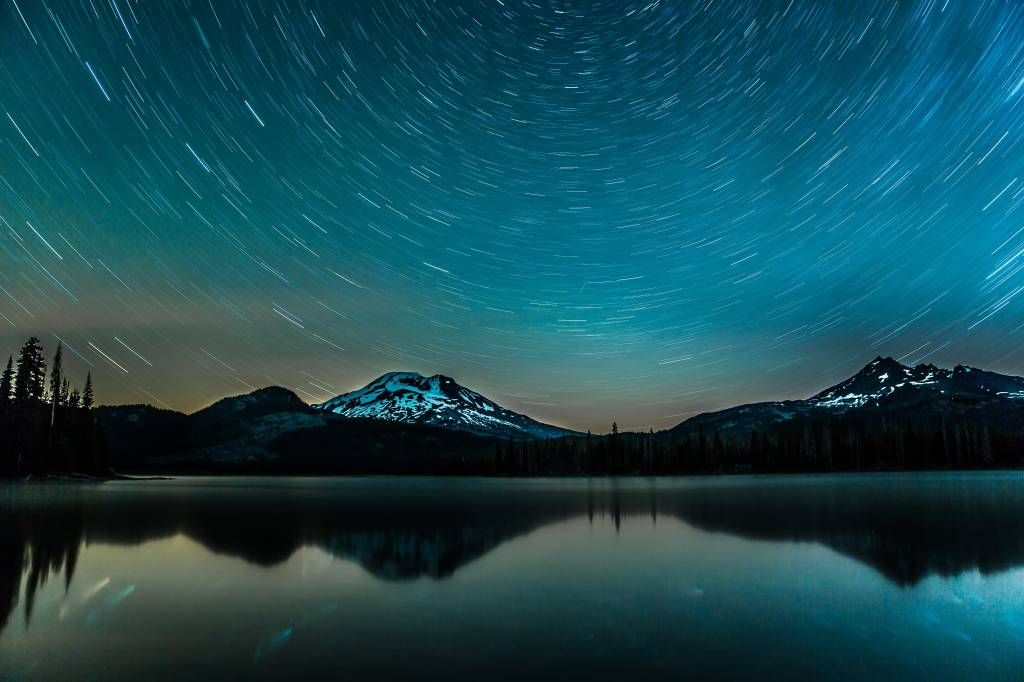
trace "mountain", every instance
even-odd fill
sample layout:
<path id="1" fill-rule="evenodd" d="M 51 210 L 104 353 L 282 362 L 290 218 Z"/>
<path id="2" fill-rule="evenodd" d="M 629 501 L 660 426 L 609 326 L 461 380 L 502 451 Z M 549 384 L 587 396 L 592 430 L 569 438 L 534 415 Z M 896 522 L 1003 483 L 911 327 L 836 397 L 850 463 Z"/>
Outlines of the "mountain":
<path id="1" fill-rule="evenodd" d="M 325 423 L 324 415 L 313 410 L 289 390 L 279 387 L 268 387 L 243 395 L 227 397 L 190 415 L 145 405 L 117 406 L 102 406 L 96 409 L 96 419 L 103 427 L 114 468 L 136 470 L 141 469 L 160 470 L 170 463 L 182 461 L 186 456 L 193 460 L 203 460 L 212 467 L 243 460 L 256 460 L 272 458 L 275 439 L 295 429 L 318 427 Z"/>
<path id="2" fill-rule="evenodd" d="M 816 408 L 841 410 L 860 408 L 890 409 L 914 406 L 934 408 L 944 406 L 950 401 L 963 403 L 997 401 L 1006 399 L 1013 400 L 1024 398 L 1024 379 L 959 365 L 951 370 L 939 368 L 930 364 L 920 364 L 913 367 L 906 366 L 890 358 L 878 357 L 854 376 L 812 397 L 811 400 Z"/>
<path id="3" fill-rule="evenodd" d="M 276 386 L 258 389 L 248 394 L 224 398 L 192 414 L 191 418 L 211 424 L 230 422 L 236 422 L 242 419 L 258 417 L 285 411 L 308 411 L 309 406 L 290 390 Z"/>
<path id="4" fill-rule="evenodd" d="M 906 366 L 890 358 L 878 357 L 852 376 L 805 399 L 750 404 L 698 415 L 665 432 L 585 435 L 541 423 L 506 409 L 444 376 L 425 377 L 408 372 L 387 374 L 359 390 L 310 407 L 287 389 L 273 387 L 225 399 L 191 415 L 142 406 L 102 407 L 95 411 L 115 470 L 143 473 L 386 474 L 559 475 L 688 474 L 733 472 L 870 471 L 893 469 L 983 469 L 1024 467 L 1024 379 L 960 365 L 948 370 L 928 364 Z"/>
<path id="5" fill-rule="evenodd" d="M 272 386 L 254 391 L 248 394 L 225 398 L 188 416 L 193 448 L 215 446 L 238 439 L 249 437 L 254 440 L 269 442 L 273 436 L 291 429 L 323 424 L 323 419 L 318 415 L 292 391 L 281 387 Z"/>
<path id="6" fill-rule="evenodd" d="M 96 420 L 103 430 L 111 465 L 116 469 L 123 468 L 125 464 L 137 459 L 161 457 L 187 450 L 191 447 L 188 416 L 180 412 L 158 408 L 148 405 L 118 405 L 114 406 L 98 406 L 94 411 Z"/>
<path id="7" fill-rule="evenodd" d="M 439 375 L 427 377 L 411 372 L 393 372 L 384 375 L 358 390 L 338 396 L 314 407 L 321 410 L 351 418 L 358 417 L 411 424 L 424 424 L 486 436 L 521 438 L 552 438 L 580 434 L 569 430 L 541 423 L 531 418 L 502 407 L 482 395 L 460 385 L 450 377 Z"/>
<path id="8" fill-rule="evenodd" d="M 190 415 L 145 405 L 105 406 L 95 409 L 95 417 L 104 434 L 111 465 L 119 472 L 155 473 L 365 474 L 372 473 L 417 474 L 459 473 L 493 473 L 495 439 L 464 431 L 429 425 L 344 416 L 309 406 L 291 391 L 280 387 L 269 387 L 247 394 L 225 398 Z"/>
<path id="9" fill-rule="evenodd" d="M 671 434 L 685 434 L 701 428 L 710 433 L 749 435 L 751 428 L 763 428 L 774 423 L 797 421 L 803 418 L 867 418 L 889 416 L 921 419 L 934 416 L 981 415 L 991 416 L 1020 410 L 1024 416 L 1024 378 L 999 374 L 962 365 L 949 370 L 929 364 L 904 365 L 891 358 L 877 357 L 853 376 L 806 399 L 748 404 L 696 416 L 670 429 Z"/>
<path id="10" fill-rule="evenodd" d="M 1018 467 L 1024 464 L 1024 379 L 961 365 L 948 369 L 929 364 L 906 366 L 890 358 L 878 357 L 851 377 L 806 399 L 748 404 L 692 417 L 661 435 L 676 449 L 675 461 L 688 460 L 698 470 L 792 471 L 796 470 L 855 471 L 885 468 L 930 468 L 949 469 Z"/>

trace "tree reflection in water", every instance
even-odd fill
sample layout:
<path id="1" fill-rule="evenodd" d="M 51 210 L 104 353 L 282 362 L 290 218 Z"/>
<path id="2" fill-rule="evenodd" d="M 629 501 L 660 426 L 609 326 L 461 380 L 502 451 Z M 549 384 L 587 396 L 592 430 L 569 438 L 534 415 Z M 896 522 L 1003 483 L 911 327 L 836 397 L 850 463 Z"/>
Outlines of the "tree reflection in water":
<path id="1" fill-rule="evenodd" d="M 89 541 L 127 545 L 183 534 L 216 553 L 234 556 L 264 567 L 285 561 L 302 546 L 314 546 L 358 564 L 380 579 L 445 578 L 504 542 L 554 522 L 580 517 L 607 517 L 618 527 L 626 516 L 673 517 L 699 529 L 757 540 L 818 543 L 871 566 L 894 584 L 912 586 L 931 574 L 950 576 L 974 569 L 988 574 L 1024 564 L 1024 537 L 1018 520 L 1024 518 L 1024 479 L 1011 473 L 872 476 L 685 479 L 590 479 L 530 480 L 460 479 L 237 479 L 161 482 L 5 484 L 0 491 L 0 631 L 20 602 L 29 624 L 36 591 L 50 579 L 63 579 L 65 590 L 70 586 L 81 547 Z"/>

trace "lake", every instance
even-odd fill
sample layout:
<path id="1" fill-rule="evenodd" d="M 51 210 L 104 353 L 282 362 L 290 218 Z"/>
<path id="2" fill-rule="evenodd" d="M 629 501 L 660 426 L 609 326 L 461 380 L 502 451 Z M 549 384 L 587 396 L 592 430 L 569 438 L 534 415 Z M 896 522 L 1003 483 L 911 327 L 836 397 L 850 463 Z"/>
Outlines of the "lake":
<path id="1" fill-rule="evenodd" d="M 846 679 L 1019 679 L 1024 666 L 1024 474 L 973 473 L 651 479 L 213 478 L 95 483 L 0 483 L 0 679 L 446 679 Z"/>

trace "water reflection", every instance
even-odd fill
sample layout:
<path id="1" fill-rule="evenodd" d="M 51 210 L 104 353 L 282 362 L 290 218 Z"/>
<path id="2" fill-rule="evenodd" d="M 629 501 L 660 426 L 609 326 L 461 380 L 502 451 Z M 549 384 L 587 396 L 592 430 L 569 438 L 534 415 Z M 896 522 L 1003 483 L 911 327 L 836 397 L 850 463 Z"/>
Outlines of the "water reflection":
<path id="1" fill-rule="evenodd" d="M 73 580 L 77 556 L 84 543 L 137 544 L 182 533 L 213 551 L 267 567 L 283 562 L 303 546 L 316 546 L 337 557 L 353 561 L 381 580 L 443 579 L 508 540 L 549 524 L 581 517 L 608 516 L 618 527 L 624 517 L 673 517 L 702 530 L 773 542 L 815 542 L 869 565 L 896 585 L 914 585 L 930 574 L 948 576 L 976 568 L 985 574 L 1024 564 L 1024 479 L 1015 474 L 871 477 L 638 480 L 315 479 L 257 480 L 218 479 L 94 484 L 7 485 L 0 489 L 0 632 L 21 602 L 26 622 L 30 622 L 36 590 L 48 580 L 62 579 L 66 590 Z"/>

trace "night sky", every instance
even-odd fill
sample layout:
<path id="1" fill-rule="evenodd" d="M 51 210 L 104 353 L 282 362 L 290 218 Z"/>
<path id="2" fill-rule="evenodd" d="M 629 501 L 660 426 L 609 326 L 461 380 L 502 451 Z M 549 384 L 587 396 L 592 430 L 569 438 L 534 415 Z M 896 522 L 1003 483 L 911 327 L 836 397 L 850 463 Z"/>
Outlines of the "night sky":
<path id="1" fill-rule="evenodd" d="M 1024 4 L 981 0 L 701 2 L 411 0 L 273 1 L 0 0 L 0 350 L 10 354 L 32 333 L 51 351 L 62 338 L 72 380 L 92 370 L 100 402 L 145 402 L 187 410 L 270 383 L 290 387 L 311 403 L 357 387 L 388 370 L 447 374 L 508 407 L 554 423 L 606 432 L 614 418 L 624 428 L 669 427 L 695 412 L 760 399 L 804 397 L 856 371 L 876 355 L 1024 374 L 1024 147 Z"/>

